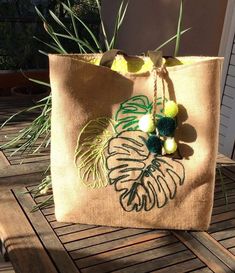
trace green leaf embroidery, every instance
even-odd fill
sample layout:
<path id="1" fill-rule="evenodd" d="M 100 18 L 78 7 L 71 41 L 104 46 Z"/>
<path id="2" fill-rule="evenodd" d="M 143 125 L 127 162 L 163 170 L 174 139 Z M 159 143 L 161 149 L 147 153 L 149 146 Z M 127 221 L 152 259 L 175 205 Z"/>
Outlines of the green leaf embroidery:
<path id="1" fill-rule="evenodd" d="M 78 171 L 78 175 L 80 179 L 84 185 L 90 188 L 99 188 L 107 186 L 108 183 L 107 178 L 105 150 L 108 145 L 108 141 L 114 136 L 115 132 L 113 125 L 113 121 L 110 119 L 105 117 L 101 117 L 90 121 L 84 126 L 80 133 L 78 137 L 77 146 L 75 152 L 75 163 L 77 167 Z"/>
<path id="2" fill-rule="evenodd" d="M 128 212 L 133 211 L 148 211 L 154 208 L 162 208 L 171 200 L 175 198 L 178 188 L 183 185 L 185 178 L 185 170 L 183 165 L 180 161 L 167 157 L 159 157 L 149 152 L 145 144 L 149 134 L 139 131 L 124 131 L 109 141 L 108 149 L 107 166 L 109 179 L 109 183 L 114 186 L 115 191 L 119 194 L 119 202 L 123 209 Z"/>
<path id="3" fill-rule="evenodd" d="M 140 117 L 146 114 L 150 114 L 152 110 L 153 103 L 149 101 L 148 97 L 143 95 L 138 95 L 140 96 L 135 96 L 127 100 L 120 104 L 120 106 L 115 116 L 115 122 L 116 120 L 115 129 L 117 133 L 119 133 L 126 130 L 130 130 L 132 131 L 139 130 L 138 122 L 139 122 Z M 156 114 L 156 118 L 158 118 L 162 117 L 163 108 L 162 107 L 162 99 L 160 96 L 157 100 L 157 107 L 158 105 L 160 111 Z"/>

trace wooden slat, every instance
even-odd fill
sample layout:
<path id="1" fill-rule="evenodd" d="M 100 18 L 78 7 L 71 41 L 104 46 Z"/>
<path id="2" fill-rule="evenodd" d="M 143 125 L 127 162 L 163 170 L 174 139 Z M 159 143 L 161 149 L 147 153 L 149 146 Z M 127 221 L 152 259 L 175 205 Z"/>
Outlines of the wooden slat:
<path id="1" fill-rule="evenodd" d="M 224 221 L 229 219 L 233 219 L 235 218 L 235 214 L 234 210 L 232 211 L 227 211 L 223 213 L 215 215 L 212 216 L 212 220 L 211 222 L 212 224 Z"/>
<path id="2" fill-rule="evenodd" d="M 103 227 L 97 227 L 90 229 L 64 235 L 60 236 L 60 239 L 63 244 L 71 242 L 71 241 L 84 240 L 84 239 L 94 237 L 101 236 L 104 234 L 108 235 L 110 233 L 117 232 L 115 231 L 124 230 L 121 228 Z"/>
<path id="3" fill-rule="evenodd" d="M 233 64 L 229 65 L 228 72 L 228 74 L 234 77 L 235 77 L 235 65 L 231 65 Z"/>
<path id="4" fill-rule="evenodd" d="M 227 107 L 223 105 L 221 107 L 221 113 L 222 113 L 226 116 L 230 117 L 232 113 L 232 109 Z M 227 87 L 230 88 L 232 87 Z"/>
<path id="5" fill-rule="evenodd" d="M 225 96 L 224 95 L 222 105 L 226 105 L 228 107 L 232 108 L 233 106 L 234 101 L 231 97 Z M 230 80 L 226 83 L 230 83 L 230 87 L 233 83 L 233 86 L 231 86 L 235 88 L 235 77 L 234 79 L 230 76 L 228 76 L 228 80 Z"/>
<path id="6" fill-rule="evenodd" d="M 118 259 L 128 256 L 133 255 L 140 253 L 144 254 L 145 256 L 145 251 L 149 251 L 154 249 L 157 248 L 174 243 L 178 241 L 174 236 L 170 235 L 162 238 L 162 237 L 155 239 L 138 243 L 133 245 L 129 245 L 125 247 L 121 247 L 117 249 L 113 250 L 109 250 L 106 252 L 80 259 L 77 262 L 79 266 L 82 269 L 91 266 L 97 265 L 101 263 Z M 86 248 L 82 251 L 86 253 Z M 141 236 L 140 239 L 141 241 Z"/>
<path id="7" fill-rule="evenodd" d="M 39 210 L 34 213 L 31 213 L 31 209 L 35 204 L 30 196 L 31 195 L 23 195 L 19 193 L 23 191 L 23 189 L 20 191 L 14 191 L 18 200 L 22 206 L 30 221 L 33 225 L 38 235 L 58 268 L 60 273 L 68 273 L 68 268 L 70 273 L 78 273 L 79 271 L 75 265 L 73 261 L 63 247 L 56 235 L 52 232 L 50 227 L 48 223 Z"/>
<path id="8" fill-rule="evenodd" d="M 55 210 L 54 206 L 48 206 L 47 208 L 43 209 L 40 210 L 42 211 L 43 215 L 48 216 L 46 215 L 54 214 Z M 31 187 L 33 188 L 36 186 Z"/>
<path id="9" fill-rule="evenodd" d="M 45 217 L 49 222 L 56 221 L 56 219 L 55 214 L 53 214 L 51 215 L 45 216 Z M 41 200 L 44 200 L 48 198 L 48 197 L 49 196 L 44 196 L 46 197 Z M 34 202 L 38 204 L 40 202 Z"/>
<path id="10" fill-rule="evenodd" d="M 168 272 L 180 273 L 189 272 L 187 271 L 192 270 L 200 268 L 204 265 L 200 260 L 195 258 L 196 259 L 194 259 L 187 261 L 174 265 L 168 267 L 163 269 L 157 270 L 152 271 L 152 272 L 159 273 L 170 273 Z"/>
<path id="11" fill-rule="evenodd" d="M 190 273 L 213 273 L 213 271 L 212 271 L 208 268 L 206 267 L 202 267 L 204 268 L 201 268 L 197 270 L 190 271 Z"/>
<path id="12" fill-rule="evenodd" d="M 80 231 L 89 230 L 90 230 L 96 227 L 96 226 L 87 225 L 77 224 L 75 225 L 73 225 L 59 228 L 55 229 L 56 234 L 59 236 L 69 234 Z"/>
<path id="13" fill-rule="evenodd" d="M 220 117 L 220 122 L 225 125 L 228 126 L 229 126 L 230 120 L 230 118 L 222 115 Z"/>
<path id="14" fill-rule="evenodd" d="M 220 245 L 221 244 L 226 248 L 230 248 L 235 247 L 235 237 L 233 237 L 231 238 L 225 239 L 220 241 Z M 234 266 L 234 272 L 235 270 L 235 264 Z"/>
<path id="15" fill-rule="evenodd" d="M 220 198 L 223 198 L 224 197 L 224 193 L 222 191 L 220 192 L 215 193 L 214 199 L 216 200 Z M 227 195 L 228 197 L 233 196 L 235 195 L 235 189 L 231 189 L 231 190 L 227 192 Z"/>
<path id="16" fill-rule="evenodd" d="M 205 232 L 191 232 L 192 236 L 202 243 L 203 245 L 209 249 L 211 253 L 212 253 L 226 265 L 231 271 L 231 272 L 235 272 L 235 257 L 227 250 L 223 247 L 222 247 L 220 243 L 219 243 L 207 233 Z M 233 239 L 234 247 L 235 245 L 234 241 Z"/>
<path id="17" fill-rule="evenodd" d="M 0 169 L 10 165 L 10 163 L 6 156 L 5 155 L 1 150 L 0 153 Z"/>
<path id="18" fill-rule="evenodd" d="M 9 262 L 6 262 L 0 252 L 0 272 L 7 273 L 15 273 L 15 270 L 14 270 L 12 265 L 11 262 L 7 261 Z"/>
<path id="19" fill-rule="evenodd" d="M 235 237 L 235 228 L 232 228 L 228 229 L 212 233 L 211 235 L 214 239 L 218 241 L 229 238 L 234 237 Z"/>
<path id="20" fill-rule="evenodd" d="M 55 229 L 63 227 L 65 227 L 70 226 L 75 224 L 73 224 L 60 222 L 54 221 L 56 222 L 51 222 L 49 223 L 52 228 Z"/>
<path id="21" fill-rule="evenodd" d="M 163 247 L 150 250 L 143 253 L 139 253 L 134 255 L 128 256 L 124 257 L 126 258 L 111 261 L 107 261 L 98 265 L 89 267 L 82 269 L 82 273 L 93 273 L 100 272 L 104 273 L 112 271 L 115 271 L 115 273 L 125 272 L 126 273 L 133 272 L 133 268 L 130 267 L 133 266 L 137 264 L 144 263 L 144 272 L 148 272 L 148 265 L 147 261 L 168 255 L 176 253 L 181 251 L 186 250 L 186 247 L 182 244 L 178 242 Z M 140 266 L 138 266 L 138 272 L 141 272 Z"/>
<path id="22" fill-rule="evenodd" d="M 87 238 L 82 240 L 76 241 L 71 242 L 64 245 L 65 247 L 68 251 L 72 251 L 76 249 L 83 248 L 91 246 L 98 244 L 101 244 L 105 242 L 112 241 L 116 240 L 120 238 L 127 238 L 130 236 L 143 233 L 145 232 L 147 232 L 141 229 L 123 229 L 121 230 L 115 231 L 107 234 L 103 234 L 95 237 Z"/>
<path id="23" fill-rule="evenodd" d="M 199 241 L 189 233 L 188 232 L 180 231 L 174 231 L 173 234 L 187 246 L 195 255 L 209 267 L 212 271 L 219 272 L 226 272 L 230 273 L 234 272 L 224 263 L 218 258 L 212 254 L 212 252 Z"/>
<path id="24" fill-rule="evenodd" d="M 113 272 L 118 273 L 116 272 L 123 273 L 140 273 L 153 272 L 153 270 L 156 270 L 162 268 L 167 268 L 171 266 L 173 264 L 177 264 L 177 265 L 184 261 L 190 260 L 195 258 L 194 254 L 188 250 L 183 250 L 185 251 L 182 251 L 171 254 L 161 257 L 144 262 L 140 263 L 137 261 L 137 264 Z M 175 272 L 173 271 L 167 271 L 170 272 Z"/>
<path id="25" fill-rule="evenodd" d="M 234 256 L 235 254 L 235 247 L 233 247 L 228 250 L 231 252 Z"/>
<path id="26" fill-rule="evenodd" d="M 70 252 L 71 257 L 76 260 L 92 256 L 110 251 L 121 249 L 126 247 L 133 246 L 142 242 L 146 242 L 154 240 L 156 240 L 159 238 L 163 238 L 170 235 L 170 231 L 162 231 L 152 230 L 144 233 L 138 234 L 123 238 L 120 238 L 116 240 L 106 242 L 92 246 L 75 250 Z"/>
<path id="27" fill-rule="evenodd" d="M 4 180 L 14 176 L 26 175 L 30 173 L 36 173 L 45 171 L 45 167 L 46 167 L 45 163 L 40 163 L 40 162 L 38 163 L 33 163 L 35 164 L 30 163 L 22 165 L 12 166 L 6 166 L 1 168 L 0 171 L 0 179 L 3 178 Z"/>
<path id="28" fill-rule="evenodd" d="M 235 189 L 235 185 L 234 180 L 230 179 L 226 177 L 224 179 L 223 177 L 223 182 L 219 179 L 219 181 L 218 179 L 215 187 L 215 195 L 217 195 L 219 193 L 223 192 L 222 189 L 222 182 L 223 184 L 225 189 L 227 190 L 227 193 L 230 193 Z"/>
<path id="29" fill-rule="evenodd" d="M 230 64 L 235 65 L 235 55 L 233 54 L 231 54 Z"/>
<path id="30" fill-rule="evenodd" d="M 42 156 L 34 158 L 32 157 L 27 157 L 23 159 L 22 158 L 18 159 L 12 159 L 11 161 L 11 165 L 26 164 L 37 162 L 43 162 L 45 166 L 46 164 L 48 167 L 49 163 L 49 158 L 50 160 L 49 156 Z"/>
<path id="31" fill-rule="evenodd" d="M 40 241 L 34 232 L 32 227 L 28 221 L 20 207 L 15 198 L 9 190 L 1 191 L 0 214 L 0 233 L 1 239 L 5 242 L 5 246 L 8 252 L 11 261 L 13 265 L 17 270 L 17 272 L 30 273 L 34 272 L 37 273 L 45 272 L 52 273 L 57 273 L 57 271 L 53 264 L 49 258 L 45 250 Z M 14 220 L 14 223 L 11 222 Z"/>
<path id="32" fill-rule="evenodd" d="M 235 43 L 233 44 L 232 53 L 235 54 Z"/>
<path id="33" fill-rule="evenodd" d="M 5 273 L 15 273 L 15 269 L 14 271 L 12 264 L 9 262 L 0 262 L 0 272 Z"/>
<path id="34" fill-rule="evenodd" d="M 219 198 L 221 199 L 214 200 L 214 208 L 220 207 L 223 206 L 225 207 L 226 206 L 226 202 L 224 197 Z M 231 204 L 235 202 L 235 196 L 229 196 L 228 199 L 228 203 Z"/>
<path id="35" fill-rule="evenodd" d="M 231 203 L 231 200 L 228 201 L 230 201 L 229 204 L 225 205 L 224 203 L 222 206 L 220 206 L 213 208 L 213 216 L 227 211 L 235 211 L 235 202 L 234 203 Z M 235 199 L 234 197 L 234 202 L 235 200 Z"/>
<path id="36" fill-rule="evenodd" d="M 229 87 L 231 86 L 225 86 L 224 93 L 225 94 L 229 96 L 234 98 L 235 96 L 235 88 Z M 235 75 L 235 66 L 230 66 L 230 73 L 234 73 L 234 77 Z"/>
<path id="37" fill-rule="evenodd" d="M 220 231 L 228 229 L 233 228 L 235 227 L 235 219 L 231 219 L 221 222 L 213 224 L 210 225 L 209 229 L 209 233 L 217 232 Z"/>

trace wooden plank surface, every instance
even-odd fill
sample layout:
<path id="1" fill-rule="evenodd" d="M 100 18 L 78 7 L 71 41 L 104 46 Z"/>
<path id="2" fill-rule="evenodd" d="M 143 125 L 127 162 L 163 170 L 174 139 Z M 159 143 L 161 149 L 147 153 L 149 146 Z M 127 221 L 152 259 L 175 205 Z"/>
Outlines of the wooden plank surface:
<path id="1" fill-rule="evenodd" d="M 57 236 L 51 231 L 51 227 L 43 216 L 40 211 L 36 211 L 35 213 L 31 213 L 31 209 L 35 204 L 30 196 L 26 194 L 22 194 L 22 189 L 13 191 L 23 208 L 25 213 L 26 213 L 29 220 L 32 225 L 36 230 L 39 237 L 47 251 L 49 252 L 59 272 L 64 273 L 68 273 L 68 267 L 69 269 L 69 273 L 75 273 L 79 272 L 78 269 L 73 262 L 69 255 L 65 250 L 63 246 Z"/>
<path id="2" fill-rule="evenodd" d="M 234 215 L 229 211 L 230 207 L 224 207 L 221 214 L 217 207 L 217 214 L 211 229 L 220 240 L 219 242 L 211 235 L 205 232 L 161 231 L 157 230 L 135 229 L 102 227 L 74 224 L 69 224 L 53 227 L 53 223 L 57 223 L 54 218 L 53 207 L 45 209 L 40 212 L 51 228 L 51 233 L 58 238 L 61 244 L 67 251 L 72 260 L 82 273 L 111 272 L 185 272 L 193 271 L 198 272 L 225 272 L 231 273 L 235 271 L 235 258 L 233 253 L 229 250 L 235 247 L 234 237 L 235 231 Z M 31 223 L 40 235 L 40 224 L 45 225 L 44 221 L 37 221 L 37 225 L 33 224 L 35 220 L 31 219 Z M 221 223 L 228 225 L 228 221 L 231 221 L 230 228 L 224 227 Z M 226 184 L 230 184 L 231 177 L 226 177 Z M 24 197 L 20 197 L 20 202 L 24 204 Z M 220 194 L 219 189 L 216 194 Z M 32 198 L 31 203 L 35 202 Z M 216 188 L 221 187 L 218 184 Z M 218 224 L 218 229 L 215 228 Z M 42 244 L 46 245 L 46 242 Z"/>
<path id="3" fill-rule="evenodd" d="M 6 261 L 4 255 L 3 256 L 1 252 L 0 254 L 0 272 L 7 273 L 15 273 L 15 271 L 13 267 L 11 262 L 10 261 Z"/>
<path id="4" fill-rule="evenodd" d="M 42 246 L 40 241 L 34 231 L 34 228 L 30 224 L 21 208 L 14 197 L 11 192 L 6 190 L 6 191 L 0 193 L 1 194 L 0 211 L 1 209 L 0 218 L 0 234 L 5 246 L 5 247 L 9 254 L 10 259 L 13 265 L 17 272 L 28 273 L 38 273 L 45 272 L 56 273 L 57 271 L 51 260 L 50 260 L 44 247 Z"/>

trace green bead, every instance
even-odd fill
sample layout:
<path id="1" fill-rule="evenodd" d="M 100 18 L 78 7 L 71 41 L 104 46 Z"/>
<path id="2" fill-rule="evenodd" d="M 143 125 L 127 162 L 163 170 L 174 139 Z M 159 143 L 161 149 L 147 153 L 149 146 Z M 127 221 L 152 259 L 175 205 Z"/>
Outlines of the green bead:
<path id="1" fill-rule="evenodd" d="M 171 101 L 167 101 L 165 104 L 164 111 L 165 116 L 168 117 L 174 118 L 178 113 L 178 106 L 174 101 L 170 100 Z"/>
<path id="2" fill-rule="evenodd" d="M 163 117 L 159 119 L 157 123 L 157 128 L 160 136 L 170 137 L 174 135 L 174 132 L 176 128 L 176 123 L 174 119 L 172 118 L 167 117 Z"/>
<path id="3" fill-rule="evenodd" d="M 151 153 L 160 154 L 162 154 L 162 144 L 163 144 L 161 139 L 155 135 L 151 135 L 148 139 L 146 143 L 146 145 L 148 149 Z"/>

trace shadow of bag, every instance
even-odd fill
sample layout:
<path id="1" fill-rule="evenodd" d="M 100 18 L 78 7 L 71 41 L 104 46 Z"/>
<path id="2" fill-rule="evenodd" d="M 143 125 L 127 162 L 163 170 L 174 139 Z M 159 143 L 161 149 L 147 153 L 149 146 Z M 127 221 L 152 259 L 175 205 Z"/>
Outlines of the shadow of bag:
<path id="1" fill-rule="evenodd" d="M 206 230 L 210 223 L 213 200 L 216 160 L 218 141 L 219 107 L 220 99 L 220 78 L 222 59 L 215 57 L 190 57 L 168 58 L 165 63 L 165 74 L 158 76 L 152 58 L 146 57 L 126 56 L 113 51 L 112 58 L 100 54 L 68 55 L 49 55 L 52 93 L 51 140 L 51 169 L 56 218 L 58 221 L 124 227 L 200 230 Z M 155 106 L 156 123 L 164 114 L 164 105 L 167 100 L 176 101 L 179 107 L 175 137 L 179 150 L 172 155 L 157 155 L 148 151 L 146 144 L 149 134 L 141 131 L 138 124 L 141 117 L 152 112 Z"/>

